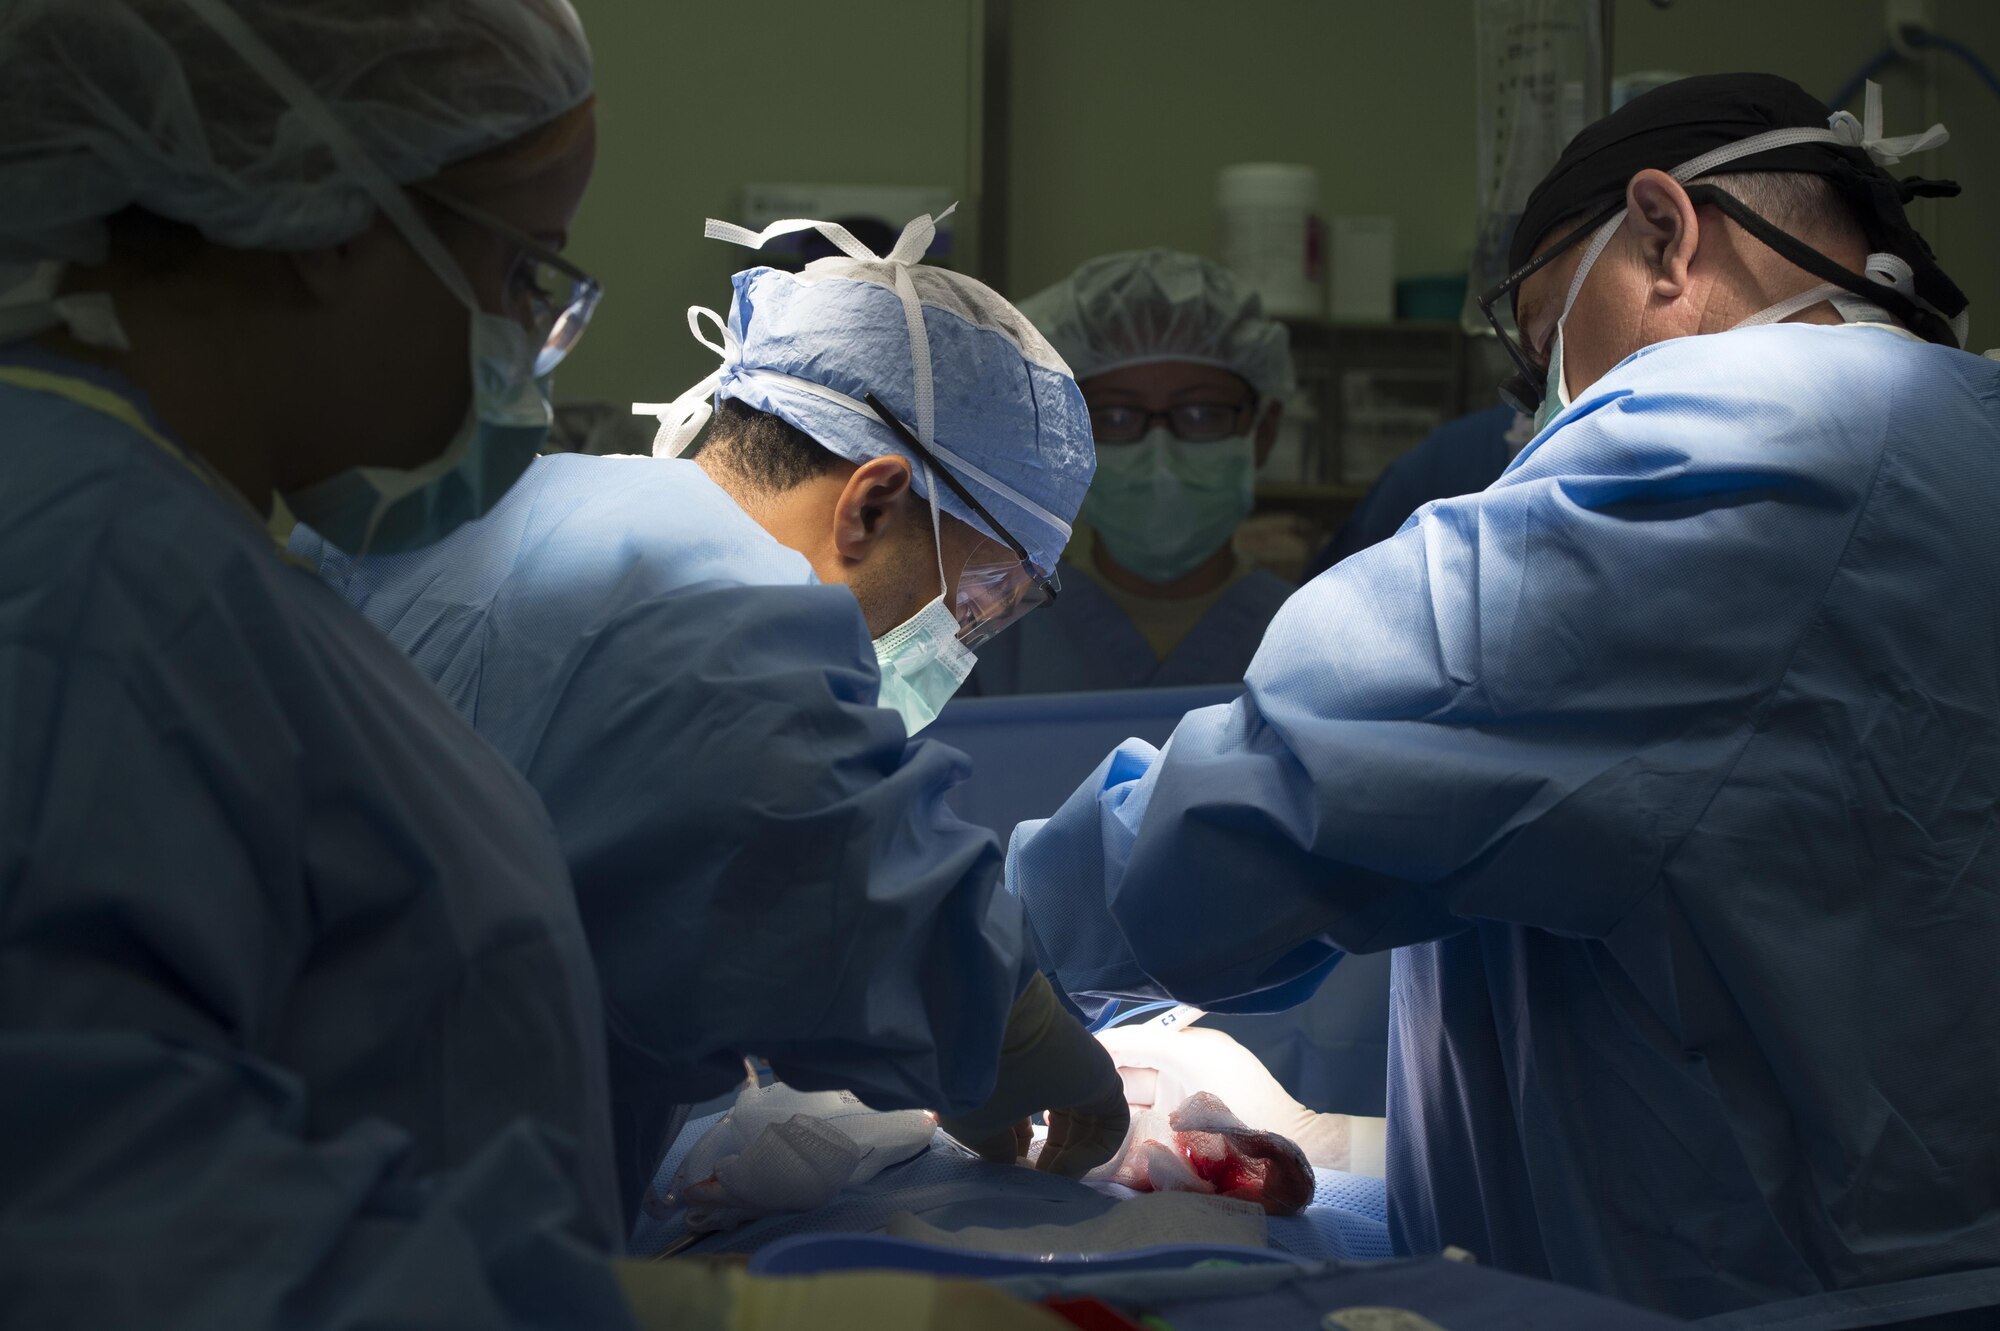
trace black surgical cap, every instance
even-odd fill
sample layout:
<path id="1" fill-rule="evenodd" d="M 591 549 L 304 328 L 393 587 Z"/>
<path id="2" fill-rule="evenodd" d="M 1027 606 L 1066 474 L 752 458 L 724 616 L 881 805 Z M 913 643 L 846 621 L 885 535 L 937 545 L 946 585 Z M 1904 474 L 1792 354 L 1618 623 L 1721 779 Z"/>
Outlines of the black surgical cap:
<path id="1" fill-rule="evenodd" d="M 1714 150 L 1776 129 L 1828 127 L 1829 109 L 1796 84 L 1773 74 L 1740 73 L 1688 77 L 1647 92 L 1577 133 L 1527 201 L 1511 246 L 1509 268 L 1519 270 L 1557 223 L 1610 209 L 1624 196 L 1630 177 L 1647 168 L 1669 172 Z M 1956 196 L 1957 184 L 1911 177 L 1898 180 L 1874 162 L 1863 148 L 1828 142 L 1810 142 L 1766 149 L 1716 167 L 1715 172 L 1805 172 L 1830 180 L 1863 229 L 1871 249 L 1895 254 L 1911 264 L 1917 293 L 1948 319 L 1965 309 L 1966 298 L 1938 266 L 1930 248 L 1908 221 L 1903 205 L 1915 196 Z"/>

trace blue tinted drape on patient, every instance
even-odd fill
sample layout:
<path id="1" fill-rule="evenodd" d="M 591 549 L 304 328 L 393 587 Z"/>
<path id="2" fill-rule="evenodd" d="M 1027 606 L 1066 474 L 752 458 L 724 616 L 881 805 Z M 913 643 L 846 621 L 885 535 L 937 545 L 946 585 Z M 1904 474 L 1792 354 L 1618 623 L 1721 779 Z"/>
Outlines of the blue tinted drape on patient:
<path id="1" fill-rule="evenodd" d="M 1435 504 L 1393 539 L 1353 556 L 1295 594 L 1271 625 L 1239 704 L 1189 714 L 1162 754 L 1134 744 L 1111 756 L 1051 821 L 1018 832 L 1009 865 L 1045 959 L 1071 994 L 1164 992 L 1194 1004 L 1283 998 L 1334 949 L 1398 948 L 1391 1031 L 1390 1220 L 1406 1251 L 1457 1243 L 1492 1261 L 1684 1314 L 2000 1263 L 2000 969 L 2000 364 L 1872 328 L 1786 325 L 1662 342 L 1600 379 L 1489 491 Z"/>
<path id="2" fill-rule="evenodd" d="M 0 924 L 0 1321 L 22 1326 L 549 1328 L 624 1323 L 606 1255 L 619 1239 L 597 989 L 561 860 L 535 796 L 378 634 L 305 571 L 287 566 L 262 529 L 135 429 L 55 393 L 0 385 Z M 117 380 L 19 347 L 0 352 L 0 373 L 25 370 L 129 397 Z"/>
<path id="3" fill-rule="evenodd" d="M 990 1094 L 1001 1025 L 1027 973 L 1020 908 L 1002 889 L 994 836 L 951 815 L 942 796 L 966 774 L 963 756 L 937 743 L 907 741 L 898 716 L 874 705 L 878 679 L 866 626 L 848 589 L 817 584 L 805 559 L 774 541 L 691 461 L 570 455 L 541 458 L 494 512 L 424 552 L 352 563 L 305 532 L 293 541 L 442 688 L 544 796 L 569 861 L 606 994 L 625 1192 L 635 1198 L 664 1152 L 674 1104 L 712 1097 L 741 1079 L 743 1053 L 764 1055 L 787 1081 L 804 1089 L 850 1089 L 883 1106 L 970 1107 Z"/>

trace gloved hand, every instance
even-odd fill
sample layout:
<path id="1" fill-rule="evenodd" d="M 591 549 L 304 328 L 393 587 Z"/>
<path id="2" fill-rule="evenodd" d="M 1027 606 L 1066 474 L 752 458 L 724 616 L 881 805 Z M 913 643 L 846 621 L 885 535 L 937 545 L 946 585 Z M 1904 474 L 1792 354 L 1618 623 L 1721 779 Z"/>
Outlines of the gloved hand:
<path id="1" fill-rule="evenodd" d="M 1253 1054 L 1224 1032 L 1198 1027 L 1163 1028 L 1149 1022 L 1102 1031 L 1097 1038 L 1112 1055 L 1134 1113 L 1156 1105 L 1171 1111 L 1197 1090 L 1217 1095 L 1245 1125 L 1291 1138 L 1316 1166 L 1381 1176 L 1385 1165 L 1385 1119 L 1318 1113 L 1293 1100 Z"/>
<path id="2" fill-rule="evenodd" d="M 966 1114 L 941 1118 L 941 1127 L 984 1159 L 1011 1164 L 1026 1154 L 1032 1138 L 1027 1116 L 1047 1111 L 1049 1132 L 1036 1168 L 1076 1178 L 1108 1160 L 1121 1148 L 1129 1123 L 1129 1114 L 1119 1076 L 1107 1053 L 1059 1003 L 1045 977 L 1038 973 L 1014 1004 L 1003 1038 L 998 1081 L 986 1104 Z"/>
<path id="3" fill-rule="evenodd" d="M 882 1272 L 763 1279 L 751 1277 L 741 1269 L 695 1258 L 660 1262 L 618 1261 L 615 1273 L 637 1325 L 645 1331 L 783 1331 L 804 1325 L 825 1331 L 1061 1331 L 1070 1324 L 1042 1308 L 1012 1298 L 977 1282 Z"/>

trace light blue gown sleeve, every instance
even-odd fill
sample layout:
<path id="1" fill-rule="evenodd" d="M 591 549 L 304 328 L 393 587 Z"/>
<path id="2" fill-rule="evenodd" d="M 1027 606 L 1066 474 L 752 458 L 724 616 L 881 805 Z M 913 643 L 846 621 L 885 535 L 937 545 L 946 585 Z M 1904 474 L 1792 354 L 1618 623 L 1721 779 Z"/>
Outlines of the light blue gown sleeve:
<path id="1" fill-rule="evenodd" d="M 1272 623 L 1237 704 L 1191 712 L 1160 752 L 1135 740 L 1115 751 L 1050 820 L 1017 828 L 1009 854 L 1009 886 L 1024 899 L 1043 962 L 1072 996 L 1167 996 L 1197 1004 L 1282 1007 L 1299 1000 L 1337 948 L 1361 953 L 1443 937 L 1483 918 L 1594 938 L 1612 931 L 1702 810 L 1754 723 L 1836 562 L 1877 462 L 1887 396 L 1845 404 L 1800 445 L 1796 395 L 1840 392 L 1838 355 L 1791 383 L 1773 377 L 1795 342 L 1759 359 L 1758 331 L 1658 344 L 1602 379 L 1487 492 L 1439 502 L 1393 538 L 1351 557 L 1296 593 Z M 1870 334 L 1825 345 L 1866 367 Z"/>
<path id="2" fill-rule="evenodd" d="M 309 892 L 265 854 L 292 815 L 281 800 L 249 809 L 222 796 L 258 770 L 250 750 L 217 743 L 215 718 L 177 709 L 172 677 L 139 685 L 85 643 L 12 639 L 0 645 L 7 739 L 0 747 L 0 1227 L 0 1302 L 8 1325 L 191 1328 L 618 1328 L 629 1323 L 605 1253 L 580 1240 L 569 1142 L 522 1117 L 451 1170 L 420 1172 L 408 1133 L 377 1116 L 328 1125 L 278 1051 L 265 1053 L 317 999 L 301 992 L 310 960 L 359 941 L 324 933 Z M 237 735 L 251 748 L 284 744 L 282 735 Z M 343 1034 L 338 1024 L 318 1030 L 322 1054 Z M 347 792 L 360 805 L 377 794 L 365 785 Z"/>
<path id="3" fill-rule="evenodd" d="M 743 1052 L 764 1056 L 787 1082 L 805 1089 L 850 1089 L 877 1106 L 965 1110 L 990 1095 L 1001 1033 L 1012 1001 L 1034 970 L 1019 905 L 1002 887 L 1002 858 L 992 833 L 956 818 L 943 796 L 968 773 L 964 756 L 935 742 L 907 741 L 899 717 L 877 706 L 873 652 L 850 592 L 838 586 L 697 586 L 633 602 L 600 628 L 565 680 L 524 771 L 547 803 L 572 871 L 614 1034 L 681 1093 L 715 1094 L 741 1079 Z"/>

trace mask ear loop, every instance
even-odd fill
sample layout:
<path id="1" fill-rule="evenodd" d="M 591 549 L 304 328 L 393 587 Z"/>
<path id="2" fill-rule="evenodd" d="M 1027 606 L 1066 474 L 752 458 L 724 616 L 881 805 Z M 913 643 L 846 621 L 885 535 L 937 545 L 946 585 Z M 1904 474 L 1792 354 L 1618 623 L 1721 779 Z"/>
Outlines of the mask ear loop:
<path id="1" fill-rule="evenodd" d="M 1590 271 L 1608 244 L 1614 232 L 1626 217 L 1629 210 L 1622 208 L 1599 228 L 1586 249 L 1567 292 L 1565 302 L 1556 325 L 1558 331 L 1570 312 Z"/>
<path id="2" fill-rule="evenodd" d="M 1562 329 L 1588 275 L 1618 227 L 1627 215 L 1628 209 L 1621 208 L 1601 225 L 1590 241 L 1573 277 L 1551 339 L 1551 352 L 1566 361 L 1566 353 L 1561 344 Z M 1565 364 L 1556 366 L 1559 399 L 1569 397 Z"/>
<path id="3" fill-rule="evenodd" d="M 940 507 L 937 496 L 936 480 L 928 463 L 918 460 L 925 477 L 934 541 L 934 547 L 940 580 L 940 601 L 944 600 L 951 595 L 950 586 L 945 571 L 942 548 Z M 947 606 L 948 611 L 954 607 Z"/>

